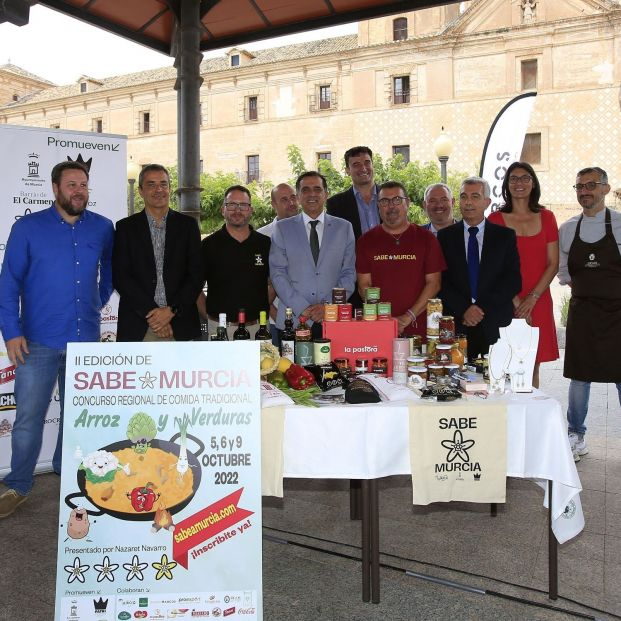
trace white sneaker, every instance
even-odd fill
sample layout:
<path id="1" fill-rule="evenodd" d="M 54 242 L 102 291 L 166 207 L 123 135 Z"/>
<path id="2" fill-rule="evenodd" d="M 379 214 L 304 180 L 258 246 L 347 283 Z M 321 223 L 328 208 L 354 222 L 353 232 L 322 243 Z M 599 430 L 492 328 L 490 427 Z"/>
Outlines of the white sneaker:
<path id="1" fill-rule="evenodd" d="M 585 455 L 590 453 L 583 435 L 579 435 L 578 440 L 575 444 L 573 448 L 573 452 L 579 456 Z"/>
<path id="2" fill-rule="evenodd" d="M 575 446 L 578 442 L 580 438 L 579 434 L 574 432 L 569 432 L 568 434 L 569 444 L 570 442 L 570 447 L 573 453 L 573 451 Z"/>

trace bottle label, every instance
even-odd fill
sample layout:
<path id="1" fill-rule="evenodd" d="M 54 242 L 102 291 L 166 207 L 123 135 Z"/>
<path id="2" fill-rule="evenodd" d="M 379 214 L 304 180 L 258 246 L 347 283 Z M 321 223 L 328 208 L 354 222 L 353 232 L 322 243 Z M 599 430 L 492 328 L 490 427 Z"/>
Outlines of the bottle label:
<path id="1" fill-rule="evenodd" d="M 293 340 L 289 341 L 281 340 L 281 356 L 288 359 L 292 362 L 295 362 L 295 344 Z"/>
<path id="2" fill-rule="evenodd" d="M 297 329 L 295 333 L 296 340 L 310 340 L 311 336 L 311 330 L 309 329 L 301 330 Z"/>
<path id="3" fill-rule="evenodd" d="M 299 341 L 295 343 L 295 363 L 302 365 L 308 365 L 313 364 L 313 343 L 310 341 Z"/>

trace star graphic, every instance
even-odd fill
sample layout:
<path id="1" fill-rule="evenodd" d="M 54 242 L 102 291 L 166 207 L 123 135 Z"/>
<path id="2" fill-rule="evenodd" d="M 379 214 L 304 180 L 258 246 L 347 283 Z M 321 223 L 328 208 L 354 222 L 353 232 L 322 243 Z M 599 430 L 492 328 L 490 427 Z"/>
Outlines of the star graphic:
<path id="1" fill-rule="evenodd" d="M 154 388 L 154 384 L 157 378 L 157 376 L 153 375 L 151 375 L 149 371 L 144 375 L 139 377 L 139 379 L 142 383 L 142 388 L 144 389 L 148 387 L 150 388 Z"/>
<path id="2" fill-rule="evenodd" d="M 97 582 L 101 582 L 105 579 L 111 582 L 115 581 L 114 580 L 114 571 L 120 566 L 117 564 L 110 564 L 110 560 L 108 556 L 104 556 L 103 564 L 93 566 L 95 570 L 99 572 L 97 578 Z"/>
<path id="3" fill-rule="evenodd" d="M 131 564 L 127 563 L 123 564 L 123 568 L 128 571 L 126 578 L 127 581 L 131 581 L 134 577 L 141 581 L 144 580 L 143 570 L 147 568 L 148 563 L 140 563 L 137 555 L 134 555 Z"/>
<path id="4" fill-rule="evenodd" d="M 152 567 L 157 570 L 155 578 L 157 581 L 165 577 L 170 580 L 174 579 L 173 578 L 172 571 L 177 565 L 177 561 L 169 561 L 167 555 L 163 554 L 159 563 L 152 563 Z"/>
<path id="5" fill-rule="evenodd" d="M 453 440 L 443 440 L 441 443 L 443 447 L 449 449 L 447 456 L 447 461 L 450 463 L 458 457 L 465 462 L 469 462 L 469 457 L 467 450 L 475 444 L 475 440 L 464 440 L 461 431 L 457 430 L 454 433 Z"/>
<path id="6" fill-rule="evenodd" d="M 69 573 L 68 582 L 70 584 L 77 579 L 79 582 L 84 583 L 85 579 L 84 575 L 90 567 L 89 565 L 81 565 L 80 557 L 75 557 L 73 565 L 64 566 L 64 570 Z"/>

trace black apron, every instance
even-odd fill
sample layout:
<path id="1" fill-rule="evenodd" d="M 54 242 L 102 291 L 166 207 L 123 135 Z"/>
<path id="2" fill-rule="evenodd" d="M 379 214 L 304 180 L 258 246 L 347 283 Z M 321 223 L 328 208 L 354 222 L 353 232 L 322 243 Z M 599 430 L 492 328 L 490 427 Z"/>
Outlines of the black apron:
<path id="1" fill-rule="evenodd" d="M 571 280 L 571 296 L 567 321 L 564 372 L 565 377 L 582 381 L 608 383 L 621 381 L 621 365 L 618 360 L 621 349 L 621 255 L 612 231 L 610 211 L 606 208 L 604 237 L 593 243 L 586 243 L 579 238 L 583 216 L 579 219 L 568 257 L 568 269 Z"/>

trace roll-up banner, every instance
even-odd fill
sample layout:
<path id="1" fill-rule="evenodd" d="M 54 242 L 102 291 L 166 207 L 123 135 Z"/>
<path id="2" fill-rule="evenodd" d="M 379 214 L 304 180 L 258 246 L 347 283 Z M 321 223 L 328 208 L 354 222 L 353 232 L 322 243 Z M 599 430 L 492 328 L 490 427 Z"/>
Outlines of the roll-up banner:
<path id="1" fill-rule="evenodd" d="M 488 181 L 491 191 L 491 203 L 487 210 L 486 215 L 499 209 L 503 204 L 501 192 L 502 183 L 508 166 L 515 161 L 519 161 L 530 117 L 537 92 L 528 92 L 520 95 L 511 100 L 501 109 L 491 126 L 484 147 L 481 161 L 480 176 Z"/>
<path id="2" fill-rule="evenodd" d="M 114 222 L 127 215 L 126 136 L 34 127 L 0 125 L 0 203 L 3 209 L 0 219 L 0 265 L 3 260 L 9 233 L 14 222 L 25 215 L 48 208 L 54 199 L 50 176 L 53 165 L 66 160 L 82 161 L 90 170 L 90 194 L 88 208 L 109 218 Z M 15 418 L 14 377 L 15 369 L 7 357 L 5 344 L 0 335 L 0 478 L 9 472 L 11 455 L 11 434 Z M 52 396 L 46 417 L 42 448 L 36 467 L 36 472 L 49 471 L 57 438 L 60 408 L 57 387 Z M 103 342 L 116 340 L 117 299 L 116 292 L 102 311 L 101 333 Z"/>

